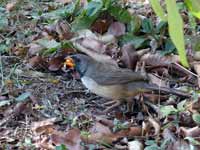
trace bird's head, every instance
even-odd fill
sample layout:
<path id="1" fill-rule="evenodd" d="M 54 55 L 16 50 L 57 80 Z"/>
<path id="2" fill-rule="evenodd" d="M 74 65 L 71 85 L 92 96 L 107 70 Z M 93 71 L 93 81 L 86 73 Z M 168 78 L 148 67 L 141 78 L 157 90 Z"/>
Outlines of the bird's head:
<path id="1" fill-rule="evenodd" d="M 84 75 L 87 70 L 90 63 L 92 59 L 88 56 L 81 54 L 74 54 L 76 55 L 72 55 L 65 58 L 64 67 L 64 68 L 74 70 L 78 72 L 82 78 L 83 74 Z"/>

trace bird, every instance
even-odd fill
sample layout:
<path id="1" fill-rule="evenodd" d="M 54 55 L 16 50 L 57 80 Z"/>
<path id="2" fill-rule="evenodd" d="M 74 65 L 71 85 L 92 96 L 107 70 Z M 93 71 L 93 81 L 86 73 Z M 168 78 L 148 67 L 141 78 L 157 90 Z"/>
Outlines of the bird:
<path id="1" fill-rule="evenodd" d="M 97 61 L 89 56 L 82 54 L 76 54 L 65 57 L 64 68 L 72 69 L 77 71 L 84 86 L 92 92 L 99 96 L 109 99 L 113 100 L 106 103 L 105 102 L 105 106 L 112 105 L 103 111 L 106 113 L 118 106 L 123 102 L 141 93 L 153 91 L 159 91 L 172 94 L 183 97 L 191 97 L 186 93 L 182 92 L 182 91 L 164 87 L 160 87 L 154 84 L 150 83 L 147 74 L 139 72 L 135 72 L 130 69 L 117 67 L 110 64 Z"/>

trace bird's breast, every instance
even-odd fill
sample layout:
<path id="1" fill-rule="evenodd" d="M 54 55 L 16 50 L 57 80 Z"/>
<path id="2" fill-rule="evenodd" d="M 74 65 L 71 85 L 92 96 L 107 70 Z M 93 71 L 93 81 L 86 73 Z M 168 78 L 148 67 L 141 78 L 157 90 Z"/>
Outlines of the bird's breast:
<path id="1" fill-rule="evenodd" d="M 124 94 L 123 96 L 122 90 L 123 91 L 121 86 L 117 85 L 101 85 L 96 82 L 95 81 L 95 80 L 90 78 L 86 76 L 85 76 L 81 78 L 82 83 L 84 84 L 86 88 L 87 88 L 92 92 L 100 96 L 111 99 L 119 99 L 123 98 Z"/>

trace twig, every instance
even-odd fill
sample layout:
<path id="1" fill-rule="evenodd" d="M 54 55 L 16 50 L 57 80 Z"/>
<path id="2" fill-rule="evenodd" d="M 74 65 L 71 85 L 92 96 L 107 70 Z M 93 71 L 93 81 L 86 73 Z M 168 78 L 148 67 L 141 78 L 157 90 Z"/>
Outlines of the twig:
<path id="1" fill-rule="evenodd" d="M 196 74 L 185 68 L 179 64 L 175 62 L 173 63 L 182 69 L 190 74 L 191 74 L 196 77 L 198 78 L 200 77 Z"/>

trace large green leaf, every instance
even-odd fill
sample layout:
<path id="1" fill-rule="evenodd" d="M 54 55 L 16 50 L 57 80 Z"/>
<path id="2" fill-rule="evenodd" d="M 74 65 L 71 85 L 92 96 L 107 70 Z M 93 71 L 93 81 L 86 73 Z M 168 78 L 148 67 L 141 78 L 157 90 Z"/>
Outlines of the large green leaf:
<path id="1" fill-rule="evenodd" d="M 78 15 L 72 23 L 71 26 L 72 26 L 72 30 L 75 31 L 83 29 L 88 29 L 91 25 L 96 19 L 103 10 L 102 11 L 103 3 L 101 0 L 93 0 L 95 1 L 90 1 L 86 7 L 84 9 L 79 16 Z"/>
<path id="2" fill-rule="evenodd" d="M 94 16 L 95 15 L 100 11 L 103 6 L 103 2 L 101 0 L 99 1 L 93 1 L 89 2 L 87 6 L 86 5 L 86 9 L 85 9 L 87 14 L 86 15 L 90 17 Z"/>
<path id="3" fill-rule="evenodd" d="M 72 22 L 71 27 L 72 25 L 72 31 L 75 31 L 83 29 L 88 29 L 95 20 L 97 17 L 96 15 L 91 17 L 84 15 L 80 16 L 79 16 Z"/>
<path id="4" fill-rule="evenodd" d="M 193 120 L 198 124 L 200 124 L 200 114 L 196 113 L 192 115 Z"/>
<path id="5" fill-rule="evenodd" d="M 159 2 L 159 0 L 150 0 L 150 2 L 152 6 L 153 9 L 158 17 L 161 17 L 159 18 L 163 21 L 167 21 L 167 17 L 164 12 L 164 11 L 161 6 Z"/>
<path id="6" fill-rule="evenodd" d="M 122 8 L 119 6 L 111 6 L 108 10 L 111 15 L 111 16 L 115 17 L 115 19 L 121 22 L 125 23 L 129 23 L 130 21 L 131 19 L 132 21 L 132 16 L 130 14 L 126 9 Z"/>
<path id="7" fill-rule="evenodd" d="M 191 14 L 196 17 L 200 19 L 200 1 L 198 0 L 185 0 L 185 3 Z"/>
<path id="8" fill-rule="evenodd" d="M 166 117 L 171 114 L 177 114 L 178 110 L 176 108 L 175 109 L 173 105 L 170 105 L 166 106 L 162 106 L 160 109 L 161 112 L 164 117 Z"/>
<path id="9" fill-rule="evenodd" d="M 145 44 L 147 40 L 148 39 L 142 36 L 135 36 L 131 34 L 126 34 L 124 35 L 120 38 L 120 43 L 123 45 L 127 43 L 133 44 L 134 48 L 138 49 L 139 48 L 147 46 Z"/>
<path id="10" fill-rule="evenodd" d="M 190 67 L 189 66 L 186 56 L 185 45 L 184 39 L 183 26 L 183 21 L 179 13 L 176 5 L 176 1 L 174 0 L 166 0 L 166 4 L 167 8 L 168 17 L 169 31 L 170 37 L 172 41 L 176 47 L 178 51 L 181 63 L 186 67 Z"/>

